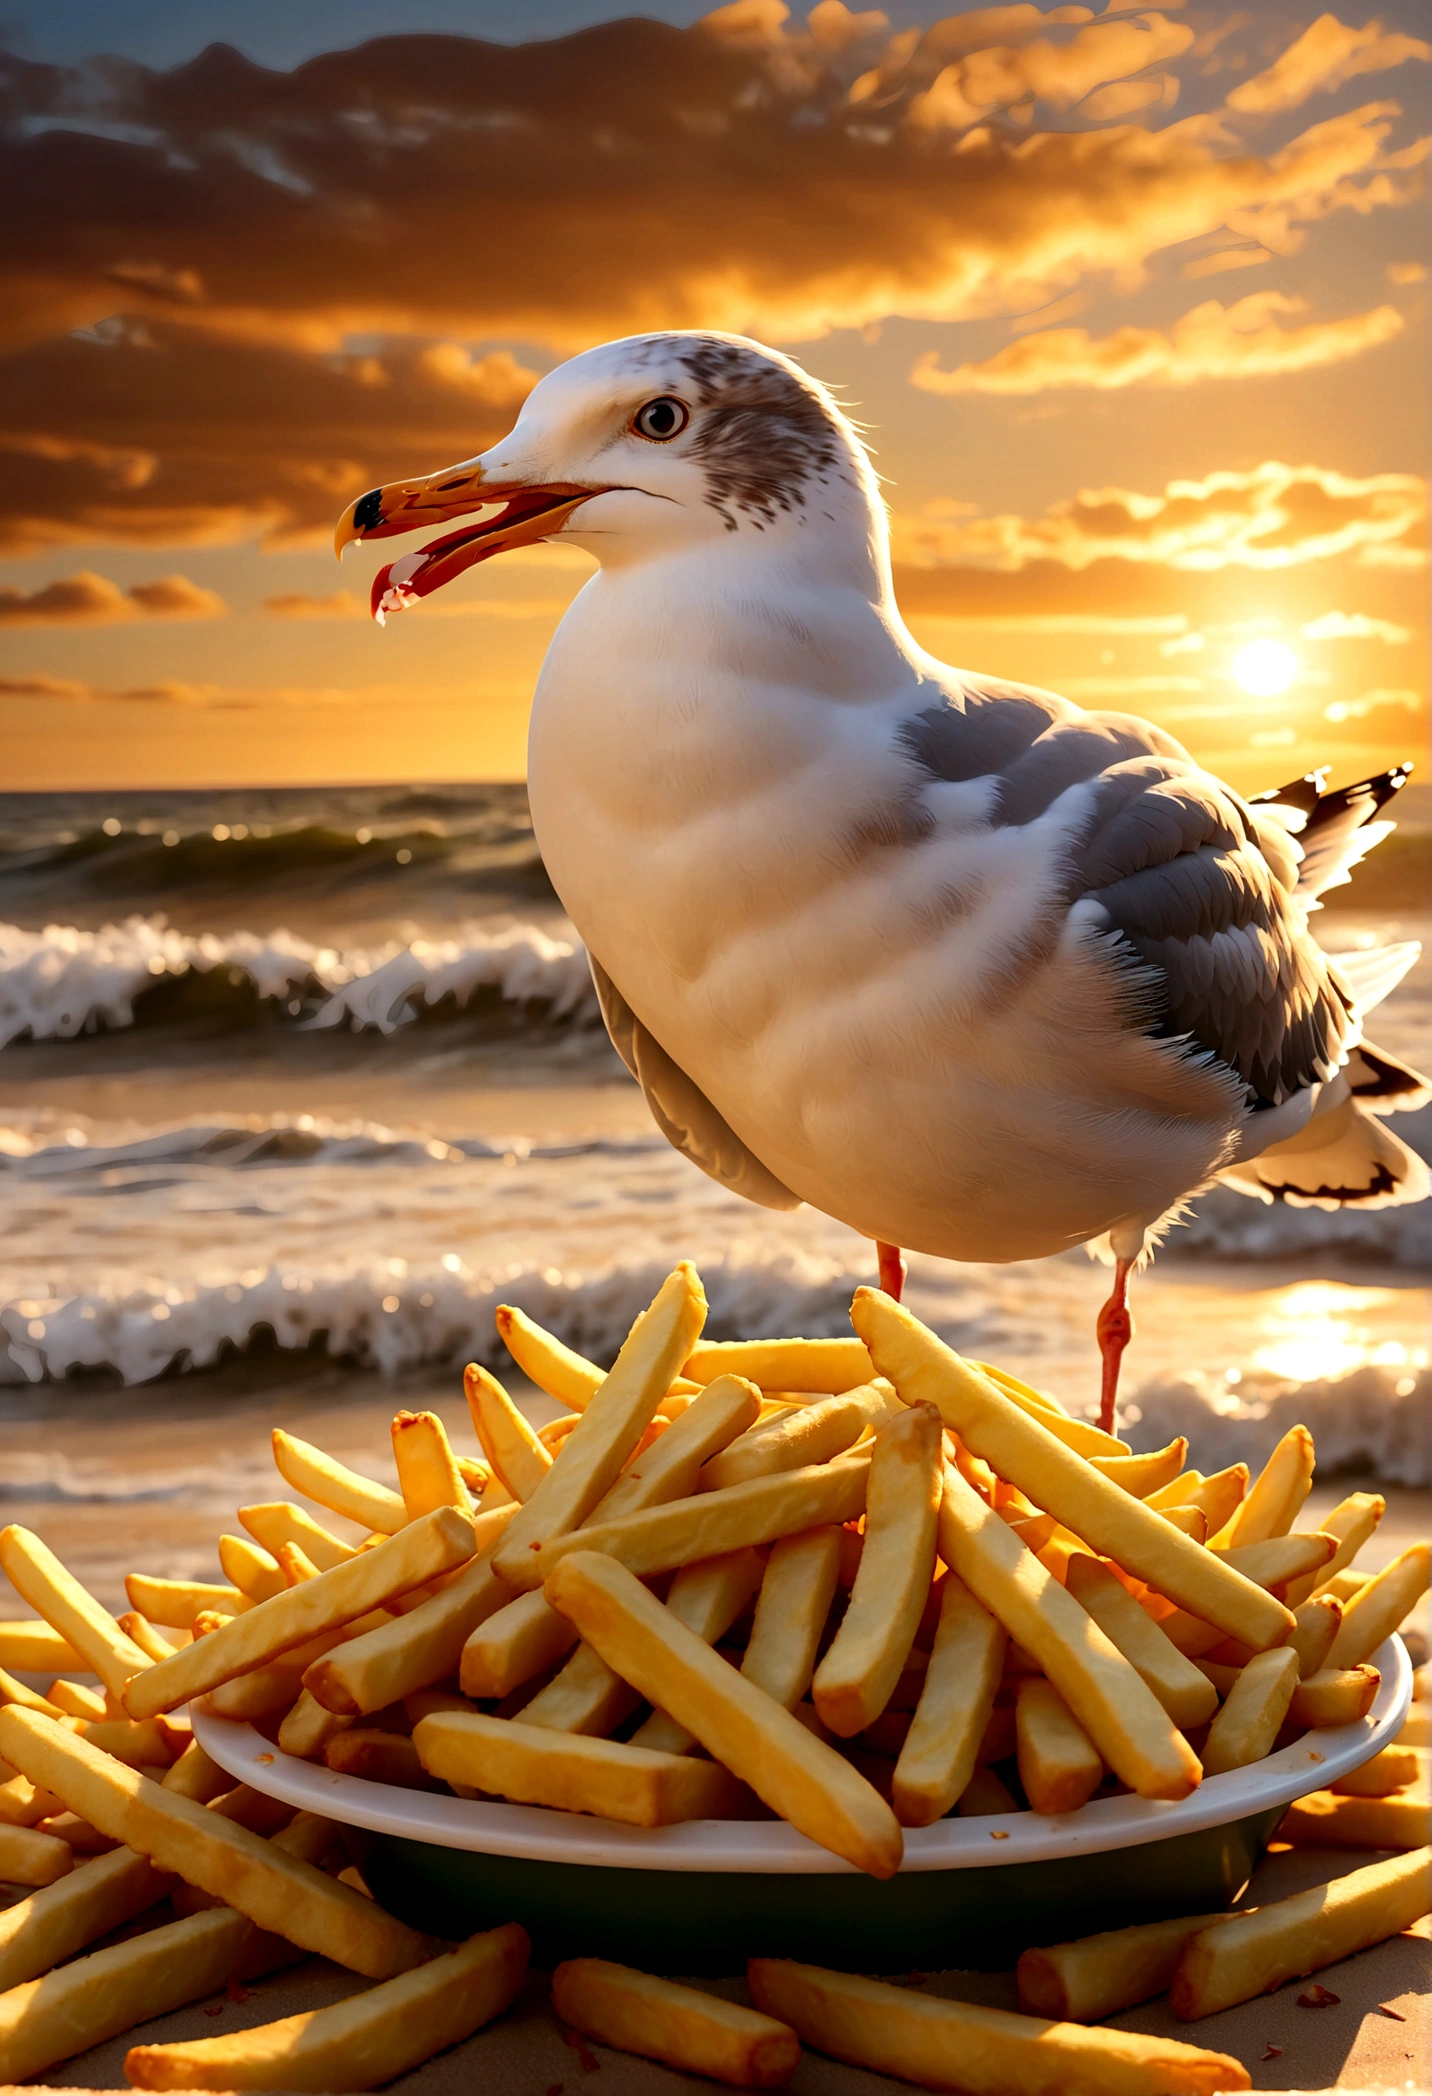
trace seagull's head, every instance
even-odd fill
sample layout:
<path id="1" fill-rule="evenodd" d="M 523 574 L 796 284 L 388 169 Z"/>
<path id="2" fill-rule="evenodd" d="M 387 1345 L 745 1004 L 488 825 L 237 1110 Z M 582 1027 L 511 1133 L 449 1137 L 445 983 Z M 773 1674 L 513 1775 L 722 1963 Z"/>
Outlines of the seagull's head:
<path id="1" fill-rule="evenodd" d="M 347 509 L 337 528 L 335 547 L 444 525 L 440 535 L 381 569 L 373 584 L 372 611 L 378 622 L 500 551 L 561 535 L 615 565 L 686 548 L 748 541 L 769 550 L 772 539 L 822 526 L 856 530 L 860 543 L 883 531 L 883 515 L 866 449 L 830 394 L 793 361 L 749 339 L 722 333 L 689 330 L 625 338 L 581 354 L 544 377 L 528 397 L 511 432 L 485 453 L 429 475 L 372 488 Z"/>

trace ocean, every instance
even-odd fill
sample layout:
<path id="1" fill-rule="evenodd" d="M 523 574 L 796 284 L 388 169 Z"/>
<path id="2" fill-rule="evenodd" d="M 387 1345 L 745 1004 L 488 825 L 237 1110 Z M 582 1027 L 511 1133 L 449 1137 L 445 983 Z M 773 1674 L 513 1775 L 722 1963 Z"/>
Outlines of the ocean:
<path id="1" fill-rule="evenodd" d="M 581 1350 L 605 1362 L 676 1257 L 693 1258 L 705 1279 L 714 1336 L 840 1332 L 853 1286 L 874 1276 L 873 1247 L 814 1211 L 772 1214 L 729 1195 L 668 1149 L 602 1031 L 582 949 L 547 882 L 520 785 L 0 796 L 0 1408 L 18 1426 L 0 1494 L 25 1504 L 157 1500 L 190 1490 L 158 1447 L 166 1405 L 198 1461 L 223 1454 L 256 1389 L 283 1389 L 300 1433 L 306 1408 L 361 1390 L 380 1407 L 416 1383 L 457 1395 L 466 1358 L 504 1369 L 492 1311 L 517 1302 Z M 1432 1206 L 1362 1215 L 1268 1207 L 1223 1190 L 1202 1199 L 1137 1285 L 1122 1418 L 1138 1448 L 1188 1432 L 1201 1468 L 1260 1457 L 1295 1418 L 1315 1431 L 1322 1477 L 1359 1470 L 1403 1487 L 1432 1484 L 1427 1282 L 1432 1262 Z M 910 1304 L 966 1352 L 1004 1365 L 1086 1413 L 1096 1409 L 1094 1318 L 1108 1279 L 1082 1252 L 1030 1265 L 911 1263 Z M 1369 880 L 1339 892 L 1318 925 L 1331 947 L 1418 936 L 1414 891 Z M 1375 1039 L 1415 1059 L 1427 1056 L 1432 973 L 1425 961 L 1376 1015 Z M 1400 1117 L 1399 1130 L 1432 1155 L 1432 1114 Z M 115 1422 L 141 1417 L 117 1466 Z"/>

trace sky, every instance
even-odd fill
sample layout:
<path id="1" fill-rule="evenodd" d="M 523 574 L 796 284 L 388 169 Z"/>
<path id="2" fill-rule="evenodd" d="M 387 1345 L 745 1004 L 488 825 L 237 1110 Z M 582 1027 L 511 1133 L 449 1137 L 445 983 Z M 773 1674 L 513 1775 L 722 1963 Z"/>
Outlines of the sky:
<path id="1" fill-rule="evenodd" d="M 503 435 L 537 377 L 584 347 L 641 328 L 719 326 L 777 345 L 831 385 L 867 430 L 891 513 L 898 601 L 918 640 L 944 660 L 1155 720 L 1248 791 L 1326 764 L 1339 781 L 1419 753 L 1426 741 L 1427 208 L 1432 50 L 1416 0 L 1331 14 L 1287 5 L 892 5 L 881 11 L 742 0 L 712 12 L 671 0 L 635 18 L 589 0 L 314 0 L 0 1 L 6 194 L 24 199 L 0 237 L 0 721 L 9 789 L 521 777 L 529 696 L 555 622 L 591 568 L 575 547 L 538 546 L 493 559 L 382 631 L 367 619 L 368 580 L 391 546 L 332 557 L 335 518 L 366 487 L 466 459 Z"/>

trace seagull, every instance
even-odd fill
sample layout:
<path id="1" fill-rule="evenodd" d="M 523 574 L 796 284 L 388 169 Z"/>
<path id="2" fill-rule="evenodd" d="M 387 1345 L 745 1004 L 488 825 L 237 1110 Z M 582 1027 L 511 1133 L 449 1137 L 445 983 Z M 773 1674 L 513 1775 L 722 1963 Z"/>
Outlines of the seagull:
<path id="1" fill-rule="evenodd" d="M 1406 781 L 1408 766 L 1330 792 L 1322 772 L 1248 801 L 1149 721 L 941 663 L 914 642 L 894 602 L 886 512 L 865 444 L 829 392 L 788 356 L 728 332 L 664 330 L 585 351 L 540 379 L 503 440 L 455 467 L 368 490 L 343 515 L 335 545 L 452 526 L 377 573 L 371 607 L 380 623 L 501 550 L 560 538 L 599 563 L 558 625 L 535 688 L 527 774 L 534 829 L 557 895 L 585 943 L 606 1027 L 668 1141 L 723 1186 L 774 1210 L 810 1204 L 876 1243 L 881 1286 L 899 1298 L 907 1249 L 953 1261 L 1024 1261 L 1086 1244 L 1115 1271 L 1099 1320 L 1102 1424 L 1113 1429 L 1131 1278 L 1194 1194 L 1222 1182 L 1269 1203 L 1374 1209 L 1425 1197 L 1428 1167 L 1380 1118 L 1432 1098 L 1430 1082 L 1365 1037 L 1362 1021 L 1417 957 L 1413 944 L 1330 956 L 1309 925 L 1319 898 L 1394 826 L 1379 813 Z"/>

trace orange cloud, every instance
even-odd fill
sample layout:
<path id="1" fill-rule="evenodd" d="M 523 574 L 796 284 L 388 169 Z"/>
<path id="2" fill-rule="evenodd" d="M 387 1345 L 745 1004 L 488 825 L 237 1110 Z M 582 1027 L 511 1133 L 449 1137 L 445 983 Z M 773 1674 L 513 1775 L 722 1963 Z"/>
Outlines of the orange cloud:
<path id="1" fill-rule="evenodd" d="M 1201 481 L 1176 480 L 1154 496 L 1116 488 L 1085 491 L 1055 504 L 1039 519 L 1008 515 L 900 520 L 896 540 L 903 557 L 928 565 L 963 564 L 997 570 L 1017 570 L 1037 562 L 1053 562 L 1077 571 L 1106 560 L 1161 564 L 1178 570 L 1211 571 L 1231 566 L 1271 570 L 1354 552 L 1365 561 L 1400 553 L 1410 565 L 1423 558 L 1412 541 L 1426 515 L 1426 484 L 1414 474 L 1382 474 L 1358 478 L 1311 466 L 1296 468 L 1270 460 L 1250 471 L 1216 471 Z"/>
<path id="2" fill-rule="evenodd" d="M 1331 610 L 1301 626 L 1301 638 L 1318 641 L 1345 639 L 1378 639 L 1389 645 L 1408 644 L 1414 637 L 1412 628 L 1361 613 L 1348 614 L 1340 610 Z"/>
<path id="3" fill-rule="evenodd" d="M 133 702 L 164 705 L 201 705 L 224 700 L 222 687 L 168 680 L 126 688 L 111 688 L 83 681 L 36 674 L 29 676 L 0 678 L 0 699 L 36 699 L 71 702 Z"/>
<path id="4" fill-rule="evenodd" d="M 264 599 L 264 611 L 275 617 L 293 619 L 351 618 L 363 615 L 366 609 L 351 591 L 340 589 L 327 595 L 319 595 L 298 591 L 275 594 Z"/>
<path id="5" fill-rule="evenodd" d="M 1273 316 L 1306 312 L 1308 301 L 1265 290 L 1225 306 L 1213 299 L 1189 311 L 1168 330 L 1130 325 L 1098 339 L 1081 328 L 1049 329 L 1011 341 L 988 360 L 941 372 L 936 351 L 926 352 L 911 371 L 912 384 L 929 393 L 948 395 L 969 393 L 1028 394 L 1062 388 L 1116 389 L 1133 384 L 1183 386 L 1209 379 L 1278 376 L 1339 363 L 1394 338 L 1405 326 L 1400 312 L 1388 305 L 1333 321 L 1283 328 Z"/>
<path id="6" fill-rule="evenodd" d="M 59 579 L 30 592 L 15 586 L 0 586 L 0 627 L 115 623 L 142 618 L 207 619 L 224 615 L 229 610 L 222 597 L 178 574 L 120 589 L 111 579 L 83 569 L 71 577 Z"/>
<path id="7" fill-rule="evenodd" d="M 1357 30 L 1329 13 L 1318 17 L 1268 69 L 1235 87 L 1227 97 L 1227 107 L 1242 114 L 1282 111 L 1299 106 L 1316 92 L 1330 92 L 1354 77 L 1399 66 L 1410 60 L 1432 60 L 1432 46 L 1420 39 L 1386 29 L 1376 17 Z"/>

